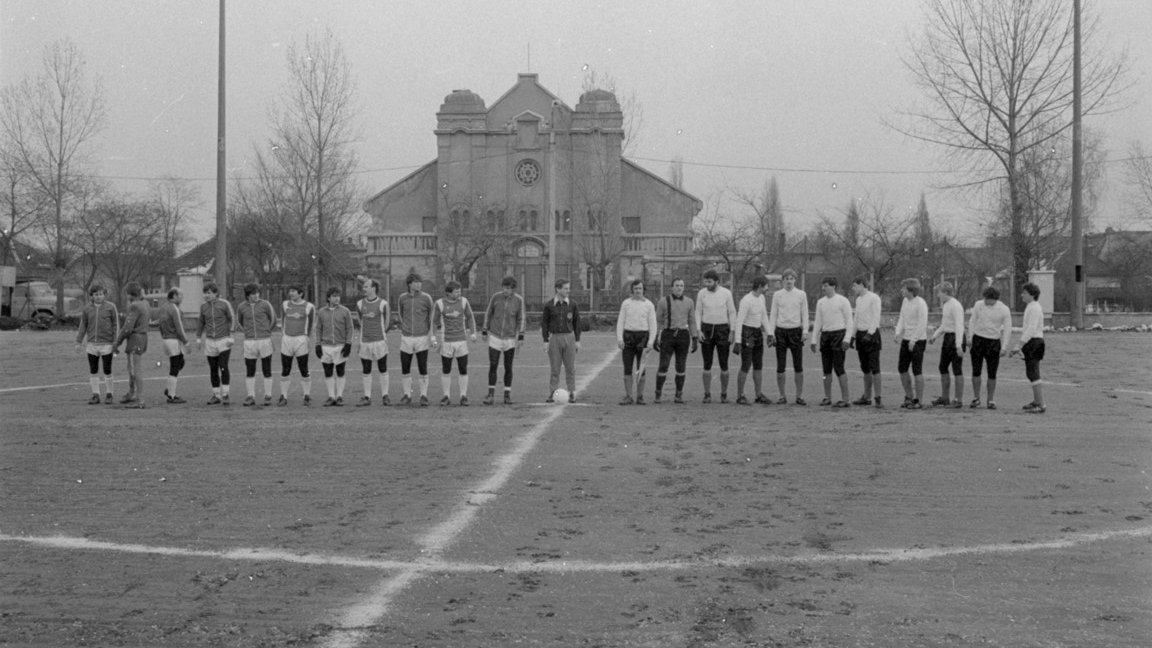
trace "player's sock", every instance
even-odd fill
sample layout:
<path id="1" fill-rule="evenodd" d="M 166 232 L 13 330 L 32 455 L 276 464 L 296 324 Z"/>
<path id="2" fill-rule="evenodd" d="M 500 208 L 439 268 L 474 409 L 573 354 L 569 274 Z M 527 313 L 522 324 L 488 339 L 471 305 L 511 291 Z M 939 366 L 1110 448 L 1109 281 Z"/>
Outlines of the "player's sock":
<path id="1" fill-rule="evenodd" d="M 381 392 L 382 396 L 388 396 L 390 389 L 390 376 L 388 372 L 385 372 L 380 375 Z"/>
<path id="2" fill-rule="evenodd" d="M 110 396 L 114 394 L 114 379 L 112 374 L 105 374 L 104 379 L 105 393 Z"/>
<path id="3" fill-rule="evenodd" d="M 311 378 L 310 377 L 306 378 L 301 378 L 301 384 L 302 392 L 304 396 L 310 396 L 311 390 Z"/>
<path id="4" fill-rule="evenodd" d="M 169 397 L 176 397 L 177 377 L 173 376 L 169 376 L 167 379 L 167 389 Z"/>
<path id="5" fill-rule="evenodd" d="M 335 377 L 325 377 L 324 381 L 329 398 L 335 398 L 336 381 Z"/>
<path id="6" fill-rule="evenodd" d="M 256 381 L 255 377 L 246 377 L 245 379 L 246 395 L 250 397 L 255 398 L 255 387 Z"/>
<path id="7" fill-rule="evenodd" d="M 420 377 L 419 381 L 420 385 L 420 392 L 422 397 L 427 397 L 429 384 L 430 380 L 428 376 L 425 375 Z"/>
<path id="8" fill-rule="evenodd" d="M 451 383 L 449 374 L 442 374 L 441 379 L 442 396 L 450 396 L 450 385 Z"/>
<path id="9" fill-rule="evenodd" d="M 674 378 L 675 384 L 675 391 L 678 393 L 682 393 L 684 387 L 686 376 L 685 374 L 676 374 Z"/>
<path id="10" fill-rule="evenodd" d="M 222 395 L 225 396 L 229 396 L 230 388 L 230 384 L 223 384 L 221 387 Z"/>
<path id="11" fill-rule="evenodd" d="M 406 375 L 402 377 L 402 387 L 404 395 L 410 396 L 412 393 L 412 379 L 410 375 Z"/>
<path id="12" fill-rule="evenodd" d="M 372 392 L 372 378 L 371 374 L 362 374 L 362 380 L 363 396 L 370 399 Z"/>
<path id="13" fill-rule="evenodd" d="M 335 381 L 336 389 L 336 393 L 337 397 L 342 398 L 344 391 L 346 383 L 346 376 L 336 376 Z"/>
<path id="14" fill-rule="evenodd" d="M 460 375 L 459 378 L 460 392 L 460 396 L 463 397 L 467 396 L 469 381 L 469 375 Z"/>
<path id="15" fill-rule="evenodd" d="M 272 395 L 273 389 L 273 379 L 270 377 L 264 377 L 262 383 L 263 381 L 263 392 L 265 397 L 269 399 Z"/>
<path id="16" fill-rule="evenodd" d="M 91 390 L 93 394 L 99 396 L 100 394 L 101 382 L 99 376 L 90 376 L 89 382 Z"/>

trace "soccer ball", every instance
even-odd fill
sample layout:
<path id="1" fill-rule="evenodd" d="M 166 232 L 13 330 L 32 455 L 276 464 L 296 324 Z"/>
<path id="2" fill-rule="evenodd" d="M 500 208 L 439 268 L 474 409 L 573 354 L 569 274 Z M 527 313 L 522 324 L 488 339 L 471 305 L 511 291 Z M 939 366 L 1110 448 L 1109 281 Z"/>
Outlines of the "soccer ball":
<path id="1" fill-rule="evenodd" d="M 558 402 L 562 403 L 567 401 L 569 397 L 569 393 L 566 389 L 562 388 L 557 388 L 553 393 L 553 398 Z"/>

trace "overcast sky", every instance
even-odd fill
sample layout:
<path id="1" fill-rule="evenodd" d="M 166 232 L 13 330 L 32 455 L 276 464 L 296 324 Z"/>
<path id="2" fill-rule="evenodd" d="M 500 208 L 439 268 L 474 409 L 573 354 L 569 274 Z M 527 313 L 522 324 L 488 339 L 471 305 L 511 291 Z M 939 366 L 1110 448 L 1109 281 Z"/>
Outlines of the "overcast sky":
<path id="1" fill-rule="evenodd" d="M 578 101 L 585 65 L 616 78 L 618 94 L 633 93 L 645 112 L 632 156 L 643 166 L 666 178 L 671 158 L 684 159 L 686 189 L 707 203 L 726 189 L 754 191 L 775 175 L 790 230 L 807 229 L 821 213 L 836 214 L 854 197 L 881 198 L 900 209 L 912 209 L 924 191 L 935 222 L 959 234 L 973 235 L 980 215 L 974 197 L 939 188 L 954 180 L 938 150 L 908 139 L 881 123 L 918 98 L 899 60 L 923 20 L 917 0 L 810 0 L 563 2 L 428 0 L 230 0 L 227 4 L 227 145 L 229 170 L 244 176 L 252 147 L 267 139 L 267 109 L 286 81 L 285 46 L 329 27 L 345 48 L 358 88 L 361 123 L 359 183 L 368 196 L 436 157 L 435 115 L 446 94 L 457 88 L 470 88 L 491 105 L 526 71 L 539 74 L 539 82 L 573 107 Z M 89 70 L 103 85 L 110 121 L 95 150 L 97 171 L 126 191 L 144 191 L 148 178 L 171 175 L 193 179 L 203 195 L 200 234 L 209 231 L 214 209 L 218 10 L 217 1 L 99 0 L 0 0 L 0 79 L 6 85 L 39 70 L 43 47 L 64 36 L 75 40 L 86 56 Z M 1110 159 L 1124 158 L 1135 139 L 1152 146 L 1152 3 L 1145 0 L 1084 0 L 1084 6 L 1099 14 L 1110 47 L 1129 49 L 1132 72 L 1131 107 L 1119 114 L 1087 120 L 1085 125 L 1101 135 Z M 1099 226 L 1121 223 L 1122 167 L 1112 162 Z"/>

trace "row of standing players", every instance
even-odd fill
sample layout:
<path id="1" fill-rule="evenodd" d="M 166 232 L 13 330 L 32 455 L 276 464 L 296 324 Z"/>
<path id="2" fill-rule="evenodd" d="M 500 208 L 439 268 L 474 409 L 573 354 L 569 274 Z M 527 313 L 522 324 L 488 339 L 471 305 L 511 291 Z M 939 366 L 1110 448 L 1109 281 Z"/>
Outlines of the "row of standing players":
<path id="1" fill-rule="evenodd" d="M 684 280 L 673 280 L 671 293 L 655 305 L 644 296 L 643 281 L 632 282 L 630 297 L 621 304 L 616 338 L 623 355 L 625 394 L 621 404 L 643 404 L 648 352 L 659 354 L 654 403 L 660 403 L 667 374 L 675 358 L 675 403 L 683 403 L 686 357 L 702 349 L 704 403 L 710 403 L 714 355 L 720 370 L 720 403 L 728 402 L 728 353 L 740 356 L 736 404 L 772 403 L 762 390 L 763 349 L 776 347 L 778 404 L 787 403 L 785 373 L 790 353 L 795 376 L 795 403 L 803 406 L 803 345 L 810 339 L 811 351 L 820 353 L 824 378 L 824 406 L 847 407 L 851 404 L 882 407 L 880 361 L 880 297 L 870 291 L 866 277 L 858 277 L 851 287 L 857 298 L 855 312 L 832 277 L 823 279 L 814 322 L 809 333 L 807 295 L 795 286 L 796 272 L 787 269 L 782 275 L 783 287 L 767 298 L 767 279 L 759 277 L 737 307 L 713 270 L 705 273 L 696 301 L 684 295 Z M 968 405 L 979 408 L 983 365 L 988 364 L 987 407 L 993 410 L 998 360 L 1007 354 L 1012 330 L 1011 313 L 991 286 L 973 307 L 966 333 L 963 310 L 947 282 L 936 289 L 942 308 L 941 325 L 928 337 L 928 309 L 918 279 L 908 279 L 901 284 L 904 300 L 894 336 L 900 347 L 898 366 L 905 397 L 902 408 L 922 409 L 924 384 L 922 369 L 925 346 L 943 337 L 940 365 L 942 393 L 933 406 L 963 407 L 963 355 L 971 345 L 975 399 Z M 421 277 L 412 273 L 398 302 L 403 393 L 401 404 L 428 405 L 427 353 L 439 347 L 442 363 L 442 405 L 449 405 L 451 366 L 456 361 L 461 405 L 468 405 L 468 341 L 476 341 L 476 317 L 456 281 L 446 285 L 444 298 L 436 300 L 422 290 Z M 247 406 L 256 405 L 256 369 L 259 362 L 264 381 L 263 405 L 272 405 L 272 330 L 278 318 L 255 284 L 245 286 L 245 300 L 235 311 L 211 283 L 205 287 L 197 342 L 208 358 L 213 395 L 207 404 L 229 404 L 229 361 L 235 329 L 244 331 Z M 294 286 L 282 306 L 281 387 L 277 405 L 287 405 L 293 362 L 298 367 L 305 406 L 311 403 L 308 358 L 312 333 L 316 336 L 315 352 L 322 364 L 328 396 L 324 406 L 344 405 L 345 362 L 351 355 L 355 326 L 337 288 L 328 290 L 326 306 L 316 310 Z M 90 289 L 91 302 L 81 319 L 76 348 L 88 352 L 92 404 L 112 402 L 111 358 L 126 341 L 130 390 L 121 401 L 126 407 L 143 408 L 139 357 L 146 351 L 149 312 L 136 284 L 125 289 L 132 301 L 123 326 L 99 285 Z M 483 333 L 489 348 L 488 405 L 494 402 L 500 358 L 504 358 L 503 401 L 511 404 L 512 367 L 516 348 L 524 341 L 525 311 L 513 277 L 507 277 L 486 308 Z M 581 319 L 567 280 L 557 280 L 555 296 L 544 305 L 541 329 L 551 368 L 547 402 L 554 402 L 563 368 L 568 402 L 575 402 L 575 358 L 580 346 Z M 358 354 L 363 368 L 363 391 L 358 407 L 372 403 L 372 368 L 378 368 L 382 405 L 390 405 L 386 333 L 392 316 L 387 301 L 379 297 L 379 282 L 366 278 L 363 298 L 355 304 L 361 319 Z M 1045 412 L 1038 365 L 1043 356 L 1043 319 L 1036 286 L 1027 284 L 1023 332 L 1014 353 L 1023 353 L 1034 400 L 1023 408 L 1034 413 Z M 164 399 L 171 404 L 186 402 L 175 392 L 189 342 L 181 322 L 179 289 L 172 289 L 160 313 L 159 326 L 170 365 Z M 850 402 L 844 360 L 851 347 L 857 351 L 864 376 L 864 395 Z M 413 400 L 412 358 L 418 368 L 419 401 Z M 833 374 L 840 384 L 841 400 L 831 401 Z M 753 402 L 743 394 L 750 372 L 754 383 Z M 949 397 L 953 377 L 956 393 Z"/>
<path id="2" fill-rule="evenodd" d="M 856 277 L 850 287 L 856 298 L 855 308 L 839 291 L 836 277 L 824 277 L 810 330 L 807 293 L 796 287 L 797 272 L 787 269 L 781 274 L 782 287 L 768 296 L 766 277 L 757 277 L 737 308 L 730 291 L 720 285 L 717 273 L 708 270 L 695 302 L 684 294 L 684 281 L 673 280 L 671 294 L 653 304 L 645 298 L 643 281 L 631 283 L 631 296 L 622 303 L 617 325 L 617 343 L 623 353 L 625 393 L 620 405 L 644 404 L 645 362 L 650 350 L 659 354 L 654 403 L 662 402 L 663 387 L 673 355 L 676 363 L 674 403 L 683 403 L 686 356 L 699 348 L 702 352 L 704 403 L 711 402 L 713 356 L 720 368 L 720 403 L 728 402 L 728 350 L 740 357 L 735 404 L 787 404 L 785 369 L 791 356 L 795 385 L 795 405 L 807 405 L 803 395 L 803 352 L 806 345 L 821 358 L 824 393 L 820 405 L 841 408 L 864 404 L 882 408 L 880 354 L 882 347 L 880 297 L 871 291 L 868 277 Z M 995 409 L 996 376 L 1002 356 L 1022 354 L 1034 398 L 1022 408 L 1031 414 L 1045 411 L 1038 364 L 1044 358 L 1043 317 L 1037 285 L 1024 285 L 1025 312 L 1018 344 L 1010 350 L 1013 317 L 994 287 L 988 286 L 973 307 L 966 327 L 964 308 L 954 296 L 954 286 L 945 282 L 935 287 L 942 311 L 940 326 L 929 334 L 927 306 L 919 280 L 911 277 L 900 284 L 903 300 L 893 339 L 899 346 L 898 369 L 904 393 L 903 409 L 922 410 L 924 398 L 923 357 L 927 345 L 942 340 L 940 363 L 941 393 L 930 405 L 957 408 L 964 407 L 963 357 L 971 350 L 973 398 L 968 407 Z M 849 349 L 856 349 L 863 375 L 863 396 L 851 401 L 844 363 Z M 778 397 L 774 402 L 763 393 L 762 375 L 764 350 L 775 347 Z M 985 365 L 987 369 L 987 405 L 980 400 Z M 754 393 L 751 400 L 744 394 L 749 374 L 753 379 Z M 839 383 L 840 400 L 832 401 L 833 379 Z"/>

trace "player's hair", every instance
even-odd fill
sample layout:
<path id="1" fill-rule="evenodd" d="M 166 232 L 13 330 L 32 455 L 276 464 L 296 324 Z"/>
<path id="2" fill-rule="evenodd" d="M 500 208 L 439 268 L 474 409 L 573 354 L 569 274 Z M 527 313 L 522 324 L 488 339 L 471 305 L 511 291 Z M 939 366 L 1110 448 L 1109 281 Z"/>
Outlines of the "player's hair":
<path id="1" fill-rule="evenodd" d="M 326 292 L 326 299 L 330 299 L 331 296 L 336 295 L 340 295 L 342 291 L 337 287 L 334 286 L 329 288 Z"/>
<path id="2" fill-rule="evenodd" d="M 406 286 L 410 286 L 413 282 L 418 282 L 422 283 L 422 277 L 417 273 L 412 272 L 408 275 L 406 279 Z"/>
<path id="3" fill-rule="evenodd" d="M 1029 282 L 1023 285 L 1022 289 L 1030 294 L 1034 301 L 1039 298 L 1041 292 L 1039 286 L 1033 283 Z"/>
<path id="4" fill-rule="evenodd" d="M 446 283 L 444 287 L 445 293 L 451 293 L 460 290 L 461 284 L 457 281 L 453 280 Z"/>
<path id="5" fill-rule="evenodd" d="M 304 293 L 302 286 L 298 285 L 290 285 L 287 287 L 287 291 L 295 291 L 299 294 L 303 295 Z"/>
<path id="6" fill-rule="evenodd" d="M 950 296 L 954 296 L 954 289 L 953 285 L 949 282 L 943 282 L 937 286 L 937 291 L 946 295 Z"/>
<path id="7" fill-rule="evenodd" d="M 635 279 L 629 283 L 629 292 L 631 293 L 635 287 L 635 286 L 640 285 L 643 289 L 644 285 L 644 281 L 641 279 Z"/>
<path id="8" fill-rule="evenodd" d="M 381 286 L 379 281 L 375 279 L 369 278 L 363 282 L 365 286 L 371 286 L 379 293 Z"/>
<path id="9" fill-rule="evenodd" d="M 752 282 L 752 290 L 754 291 L 768 284 L 768 279 L 763 276 L 756 276 Z"/>
<path id="10" fill-rule="evenodd" d="M 181 289 L 177 287 L 173 287 L 168 291 L 167 295 L 167 299 L 171 301 L 181 294 Z"/>
<path id="11" fill-rule="evenodd" d="M 719 281 L 719 275 L 716 270 L 712 269 L 708 269 L 703 274 L 703 279 L 708 280 Z"/>
<path id="12" fill-rule="evenodd" d="M 510 287 L 514 289 L 519 285 L 515 277 L 511 276 L 505 276 L 500 284 L 504 287 Z"/>
<path id="13" fill-rule="evenodd" d="M 794 269 L 788 268 L 781 273 L 781 280 L 785 279 L 790 276 L 794 279 L 798 278 L 797 272 Z"/>
<path id="14" fill-rule="evenodd" d="M 210 292 L 215 294 L 219 294 L 219 289 L 215 283 L 208 283 L 203 286 L 202 293 L 208 293 Z"/>
<path id="15" fill-rule="evenodd" d="M 836 277 L 831 276 L 827 276 L 821 279 L 821 284 L 830 286 L 834 288 L 838 286 L 838 281 Z"/>
<path id="16" fill-rule="evenodd" d="M 921 290 L 921 284 L 918 278 L 907 278 L 901 282 L 901 288 L 906 289 L 914 296 L 918 296 Z"/>
<path id="17" fill-rule="evenodd" d="M 137 282 L 134 281 L 127 284 L 124 289 L 127 296 L 135 298 L 140 297 L 141 293 L 141 285 Z"/>
<path id="18" fill-rule="evenodd" d="M 998 300 L 1000 296 L 999 290 L 993 286 L 989 286 L 984 289 L 982 294 L 984 299 Z"/>
<path id="19" fill-rule="evenodd" d="M 859 275 L 853 278 L 853 284 L 858 284 L 870 289 L 871 288 L 869 278 L 864 275 Z"/>
<path id="20" fill-rule="evenodd" d="M 257 294 L 260 292 L 260 288 L 258 284 L 254 283 L 249 283 L 244 286 L 244 294 L 246 298 L 253 294 Z"/>
<path id="21" fill-rule="evenodd" d="M 671 285 L 675 285 L 676 282 L 679 282 L 684 283 L 684 279 L 680 277 L 674 277 L 671 282 Z"/>
<path id="22" fill-rule="evenodd" d="M 571 283 L 570 280 L 563 278 L 558 278 L 554 283 L 555 290 L 560 290 L 564 286 Z"/>
<path id="23" fill-rule="evenodd" d="M 98 292 L 105 292 L 105 288 L 100 284 L 92 284 L 87 292 L 90 297 Z"/>

